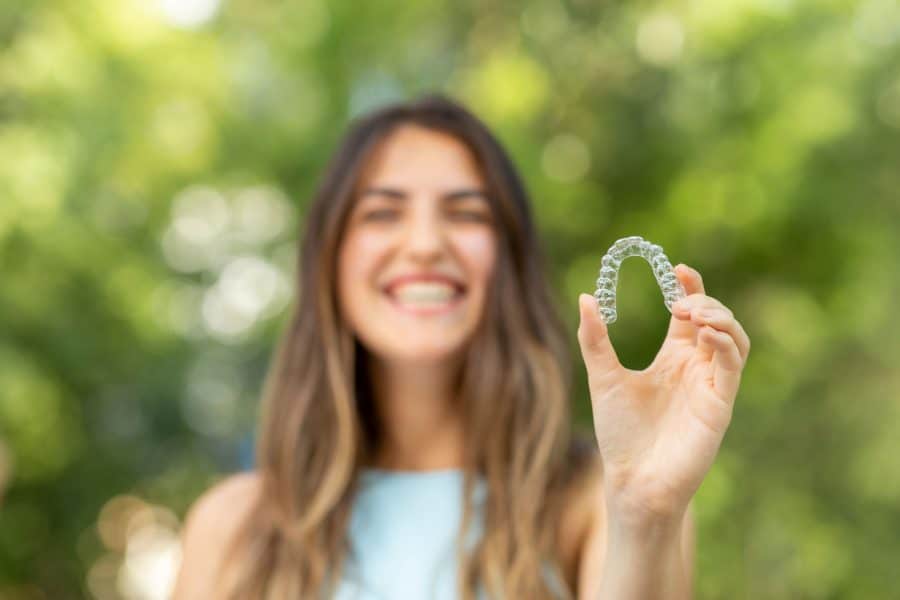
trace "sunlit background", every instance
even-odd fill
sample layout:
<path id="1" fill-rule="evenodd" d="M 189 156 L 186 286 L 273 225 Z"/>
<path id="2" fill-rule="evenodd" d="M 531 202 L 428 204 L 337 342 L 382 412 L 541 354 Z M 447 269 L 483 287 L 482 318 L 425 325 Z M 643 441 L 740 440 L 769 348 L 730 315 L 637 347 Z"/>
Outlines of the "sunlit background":
<path id="1" fill-rule="evenodd" d="M 896 586 L 900 549 L 900 331 L 896 315 L 900 286 L 900 8 L 896 0 L 693 0 L 685 2 L 305 0 L 3 0 L 0 9 L 0 576 L 2 600 L 81 598 L 151 600 L 167 598 L 180 559 L 179 532 L 186 508 L 221 476 L 253 465 L 253 432 L 262 378 L 292 297 L 297 235 L 314 186 L 348 119 L 387 102 L 438 89 L 463 101 L 498 133 L 528 182 L 574 354 L 578 292 L 591 292 L 601 256 L 616 237 L 641 234 L 703 273 L 708 293 L 732 308 L 754 342 L 734 417 L 715 465 L 698 493 L 697 599 L 900 599 Z M 647 266 L 629 260 L 620 279 L 620 318 L 611 330 L 625 365 L 640 369 L 652 360 L 669 318 Z M 582 370 L 575 371 L 573 402 L 580 425 L 591 422 Z"/>

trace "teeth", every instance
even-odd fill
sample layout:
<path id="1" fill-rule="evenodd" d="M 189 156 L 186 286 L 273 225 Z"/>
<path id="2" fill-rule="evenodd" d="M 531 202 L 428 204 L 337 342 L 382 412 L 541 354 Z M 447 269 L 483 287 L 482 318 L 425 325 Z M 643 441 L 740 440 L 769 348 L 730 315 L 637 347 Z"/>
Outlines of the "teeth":
<path id="1" fill-rule="evenodd" d="M 392 295 L 400 301 L 406 303 L 434 303 L 445 302 L 453 298 L 457 293 L 456 289 L 449 285 L 437 283 L 407 283 L 399 286 L 392 291 Z"/>

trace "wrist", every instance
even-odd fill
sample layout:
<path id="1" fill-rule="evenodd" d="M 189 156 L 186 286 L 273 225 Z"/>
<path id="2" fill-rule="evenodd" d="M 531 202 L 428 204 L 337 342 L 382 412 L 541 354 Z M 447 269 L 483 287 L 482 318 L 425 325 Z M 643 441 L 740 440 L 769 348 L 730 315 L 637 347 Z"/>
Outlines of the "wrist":
<path id="1" fill-rule="evenodd" d="M 673 545 L 677 545 L 683 536 L 685 517 L 666 517 L 626 514 L 616 514 L 608 511 L 608 533 L 610 542 L 618 546 L 625 544 L 630 546 L 655 548 Z"/>
<path id="2" fill-rule="evenodd" d="M 661 539 L 680 536 L 688 505 L 668 498 L 658 498 L 642 495 L 615 494 L 604 489 L 604 497 L 610 530 L 624 536 L 632 535 L 644 538 Z"/>
<path id="3" fill-rule="evenodd" d="M 604 597 L 626 597 L 620 594 L 623 580 L 617 580 L 609 573 L 632 573 L 634 587 L 627 588 L 632 594 L 628 598 L 677 598 L 681 600 L 690 599 L 688 569 L 685 565 L 684 550 L 684 533 L 690 529 L 684 517 L 666 516 L 637 514 L 629 512 L 624 513 L 608 513 L 608 525 L 606 545 L 608 577 L 611 585 Z"/>

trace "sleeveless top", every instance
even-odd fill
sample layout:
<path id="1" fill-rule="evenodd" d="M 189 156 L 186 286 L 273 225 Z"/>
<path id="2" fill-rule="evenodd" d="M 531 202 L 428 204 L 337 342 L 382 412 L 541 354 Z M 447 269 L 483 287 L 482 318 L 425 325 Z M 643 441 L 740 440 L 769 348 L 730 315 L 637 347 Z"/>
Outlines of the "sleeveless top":
<path id="1" fill-rule="evenodd" d="M 349 529 L 350 550 L 334 600 L 455 600 L 459 598 L 456 579 L 456 536 L 461 524 L 464 474 L 463 469 L 443 469 L 427 471 L 396 471 L 367 468 L 361 472 L 358 493 L 353 504 Z M 483 479 L 477 479 L 474 493 L 475 513 L 467 544 L 474 545 L 483 528 L 482 508 L 486 493 L 486 485 Z M 564 586 L 554 571 L 545 565 L 544 574 L 557 597 L 565 598 Z M 487 598 L 481 589 L 478 598 Z"/>

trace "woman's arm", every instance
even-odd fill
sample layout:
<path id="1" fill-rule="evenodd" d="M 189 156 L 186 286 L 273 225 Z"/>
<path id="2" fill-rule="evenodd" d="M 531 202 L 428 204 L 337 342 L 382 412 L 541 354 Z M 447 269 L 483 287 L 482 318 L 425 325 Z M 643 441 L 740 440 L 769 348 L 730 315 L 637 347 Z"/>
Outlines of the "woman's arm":
<path id="1" fill-rule="evenodd" d="M 622 600 L 652 598 L 656 600 L 683 600 L 691 598 L 693 593 L 696 534 L 691 504 L 679 521 L 638 524 L 615 523 L 608 517 L 609 511 L 601 488 L 596 495 L 594 517 L 580 553 L 577 600 Z"/>
<path id="2" fill-rule="evenodd" d="M 605 558 L 592 563 L 602 570 L 601 580 L 583 593 L 582 600 L 683 600 L 690 597 L 690 579 L 685 568 L 684 536 L 693 536 L 684 522 L 691 501 L 714 461 L 730 422 L 741 376 L 750 348 L 750 339 L 729 308 L 705 293 L 700 273 L 681 264 L 675 272 L 687 295 L 671 306 L 672 316 L 665 341 L 649 367 L 639 371 L 625 368 L 618 360 L 595 299 L 583 293 L 579 298 L 581 314 L 578 335 L 588 379 L 595 431 L 603 467 L 603 501 L 595 501 L 605 509 Z"/>

